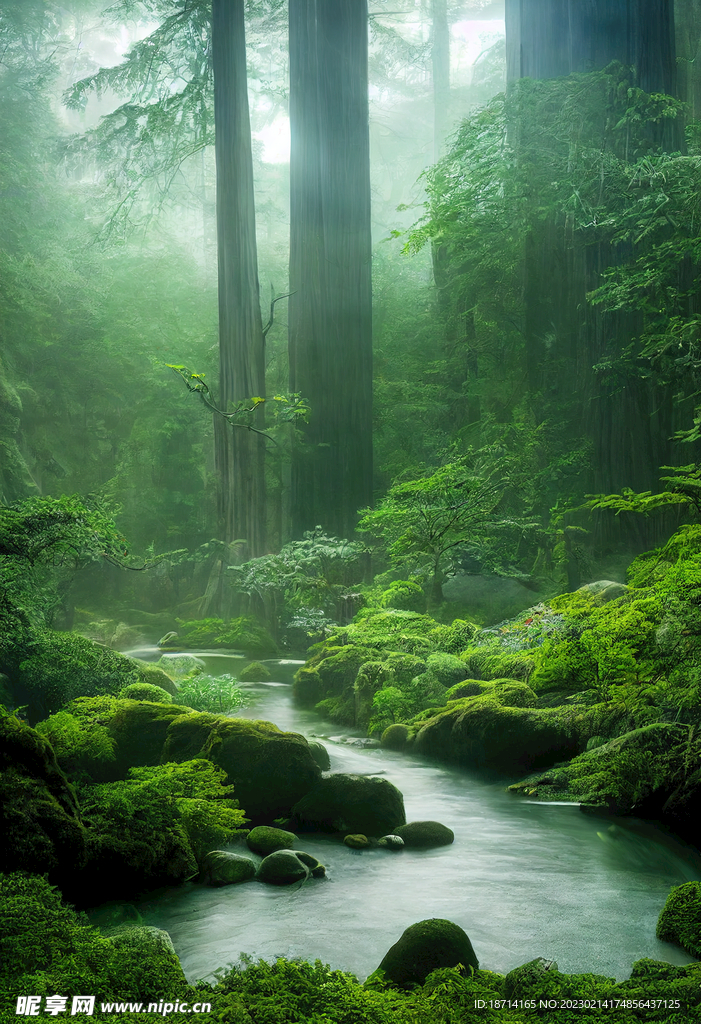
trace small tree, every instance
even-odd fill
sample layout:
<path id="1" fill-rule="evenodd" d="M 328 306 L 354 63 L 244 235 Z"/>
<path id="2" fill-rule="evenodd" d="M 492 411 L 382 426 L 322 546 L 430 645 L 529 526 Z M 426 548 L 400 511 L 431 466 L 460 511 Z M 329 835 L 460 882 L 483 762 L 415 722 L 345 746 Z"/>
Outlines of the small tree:
<path id="1" fill-rule="evenodd" d="M 459 545 L 486 539 L 489 530 L 507 524 L 495 514 L 501 499 L 500 490 L 489 480 L 478 476 L 462 459 L 446 464 L 431 475 L 394 485 L 376 509 L 365 509 L 358 529 L 383 540 L 390 557 L 396 566 L 405 563 L 414 555 L 426 555 L 431 565 L 431 600 L 436 603 L 442 602 L 443 563 L 448 552 Z"/>

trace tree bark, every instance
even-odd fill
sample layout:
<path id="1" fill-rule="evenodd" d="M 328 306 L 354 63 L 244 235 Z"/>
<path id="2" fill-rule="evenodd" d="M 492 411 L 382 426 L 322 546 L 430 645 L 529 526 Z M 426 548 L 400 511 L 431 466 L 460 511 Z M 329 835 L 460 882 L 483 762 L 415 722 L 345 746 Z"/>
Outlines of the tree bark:
<path id="1" fill-rule="evenodd" d="M 309 424 L 302 430 L 303 442 L 294 448 L 291 478 L 292 531 L 295 537 L 319 524 L 336 535 L 348 536 L 354 531 L 358 510 L 372 501 L 372 373 L 370 193 L 367 70 L 367 0 L 290 0 L 291 255 L 290 265 L 289 342 L 290 388 L 307 398 L 312 408 Z"/>
<path id="2" fill-rule="evenodd" d="M 243 0 L 212 0 L 212 55 L 214 72 L 216 153 L 220 381 L 219 386 L 219 408 L 229 411 L 232 403 L 265 394 L 264 342 L 259 299 L 252 160 L 246 72 L 246 56 Z M 219 538 L 229 543 L 239 539 L 247 542 L 247 558 L 265 553 L 265 515 L 264 437 L 240 427 L 230 427 L 220 416 L 214 416 L 215 456 L 218 490 Z M 255 427 L 262 428 L 262 409 L 256 415 Z"/>
<path id="3" fill-rule="evenodd" d="M 626 485 L 636 490 L 657 489 L 659 465 L 675 460 L 669 436 L 678 428 L 669 395 L 645 381 L 631 377 L 621 382 L 615 393 L 605 388 L 592 369 L 597 363 L 613 357 L 640 333 L 640 317 L 633 311 L 606 312 L 588 303 L 585 295 L 599 285 L 602 272 L 624 255 L 603 244 L 586 247 L 552 218 L 533 231 L 528 239 L 522 265 L 524 330 L 529 391 L 536 397 L 532 407 L 537 423 L 566 407 L 573 437 L 591 441 L 593 466 L 588 486 L 593 492 L 613 492 Z M 675 94 L 676 80 L 673 0 L 506 0 L 507 87 L 522 77 L 545 79 L 602 69 L 613 61 L 634 67 L 636 84 L 646 92 Z M 656 542 L 665 527 L 662 521 L 627 523 L 610 516 L 596 520 L 597 542 L 611 545 L 624 540 L 642 548 Z M 661 130 L 651 128 L 651 143 L 669 149 L 678 148 L 678 126 L 668 119 Z"/>

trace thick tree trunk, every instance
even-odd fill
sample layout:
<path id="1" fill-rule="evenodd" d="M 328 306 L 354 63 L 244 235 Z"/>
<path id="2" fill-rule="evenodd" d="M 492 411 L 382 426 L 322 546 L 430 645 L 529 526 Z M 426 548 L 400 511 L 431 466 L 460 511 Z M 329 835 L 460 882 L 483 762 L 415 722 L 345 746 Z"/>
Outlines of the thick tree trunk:
<path id="1" fill-rule="evenodd" d="M 637 490 L 657 489 L 658 467 L 675 459 L 669 437 L 677 427 L 669 396 L 633 374 L 613 387 L 592 367 L 617 357 L 640 332 L 640 316 L 629 312 L 606 312 L 587 303 L 586 295 L 601 283 L 601 273 L 624 255 L 606 245 L 584 247 L 563 224 L 551 219 L 532 232 L 527 242 L 523 263 L 523 324 L 529 392 L 536 397 L 533 406 L 536 421 L 559 416 L 566 407 L 573 438 L 586 438 L 592 445 L 592 472 L 587 484 L 591 492 L 611 492 L 627 486 Z M 523 77 L 543 79 L 602 69 L 613 61 L 634 67 L 635 83 L 646 92 L 675 94 L 674 0 L 506 0 L 507 84 Z M 610 516 L 598 520 L 595 529 L 599 543 L 629 542 L 638 547 L 656 542 L 662 522 L 625 522 Z M 677 125 L 668 119 L 650 142 L 674 149 L 679 141 Z"/>
<path id="2" fill-rule="evenodd" d="M 291 237 L 289 325 L 290 388 L 309 400 L 312 410 L 303 441 L 294 451 L 291 482 L 292 528 L 294 536 L 319 524 L 336 535 L 349 536 L 355 527 L 357 510 L 372 501 L 372 383 L 370 191 L 367 74 L 367 0 L 290 0 Z"/>
<path id="3" fill-rule="evenodd" d="M 246 57 L 243 0 L 212 0 L 212 24 L 216 147 L 220 378 L 218 407 L 228 410 L 234 402 L 265 395 L 264 345 L 259 298 L 251 142 L 246 73 Z M 248 558 L 265 552 L 265 514 L 264 437 L 240 427 L 232 427 L 215 415 L 215 455 L 218 478 L 218 510 L 220 538 L 225 541 L 246 540 Z M 255 426 L 263 426 L 260 417 Z"/>

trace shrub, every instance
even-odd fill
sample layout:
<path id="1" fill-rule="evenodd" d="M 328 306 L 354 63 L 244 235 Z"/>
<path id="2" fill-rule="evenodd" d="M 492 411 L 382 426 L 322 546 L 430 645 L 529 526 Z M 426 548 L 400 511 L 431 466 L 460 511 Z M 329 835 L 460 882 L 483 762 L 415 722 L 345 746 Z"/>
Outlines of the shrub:
<path id="1" fill-rule="evenodd" d="M 199 711 L 220 714 L 230 714 L 234 711 L 247 705 L 248 699 L 242 691 L 232 675 L 226 674 L 216 677 L 204 674 L 197 674 L 185 679 L 180 685 L 177 696 L 178 702 Z"/>
<path id="2" fill-rule="evenodd" d="M 421 613 L 426 611 L 426 598 L 422 588 L 416 583 L 412 581 L 398 580 L 391 583 L 388 589 L 380 595 L 379 603 L 382 608 L 391 608 Z"/>

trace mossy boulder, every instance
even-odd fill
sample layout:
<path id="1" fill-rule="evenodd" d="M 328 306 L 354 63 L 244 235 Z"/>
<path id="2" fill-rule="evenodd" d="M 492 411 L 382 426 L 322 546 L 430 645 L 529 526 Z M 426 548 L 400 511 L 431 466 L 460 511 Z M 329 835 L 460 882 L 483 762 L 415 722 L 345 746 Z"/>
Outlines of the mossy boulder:
<path id="1" fill-rule="evenodd" d="M 426 672 L 430 674 L 444 687 L 451 687 L 465 678 L 465 662 L 457 656 L 445 653 L 434 653 L 429 655 L 426 661 Z"/>
<path id="2" fill-rule="evenodd" d="M 398 580 L 391 583 L 387 589 L 380 596 L 379 603 L 382 608 L 389 608 L 406 610 L 422 614 L 426 609 L 426 597 L 421 586 L 413 581 Z"/>
<path id="3" fill-rule="evenodd" d="M 506 677 L 516 679 L 520 681 L 527 681 L 533 671 L 535 653 L 527 650 L 514 652 L 503 649 L 497 642 L 478 646 L 470 646 L 463 650 L 460 655 L 466 666 L 466 676 L 478 680 L 493 680 Z"/>
<path id="4" fill-rule="evenodd" d="M 272 679 L 270 672 L 266 666 L 257 661 L 253 661 L 243 668 L 238 675 L 239 682 L 266 682 Z"/>
<path id="5" fill-rule="evenodd" d="M 256 872 L 256 879 L 274 885 L 288 885 L 304 881 L 311 875 L 310 867 L 298 855 L 297 851 L 284 849 L 275 851 L 264 858 Z"/>
<path id="6" fill-rule="evenodd" d="M 426 820 L 410 822 L 394 829 L 394 833 L 401 838 L 407 847 L 420 848 L 436 847 L 453 844 L 454 840 L 454 832 L 446 826 L 435 821 Z"/>
<path id="7" fill-rule="evenodd" d="M 216 887 L 244 882 L 254 877 L 256 872 L 256 864 L 247 857 L 220 850 L 209 851 L 200 865 L 200 881 L 209 886 Z"/>
<path id="8" fill-rule="evenodd" d="M 532 797 L 572 800 L 591 805 L 604 807 L 614 813 L 658 814 L 664 805 L 666 795 L 680 766 L 681 756 L 677 752 L 688 734 L 686 727 L 671 724 L 657 723 L 625 734 L 580 754 L 568 763 L 549 770 L 544 774 L 534 775 L 508 788 L 511 792 Z"/>
<path id="9" fill-rule="evenodd" d="M 453 968 L 460 964 L 466 969 L 478 970 L 479 964 L 468 936 L 459 925 L 444 919 L 428 919 L 412 925 L 405 930 L 397 942 L 388 950 L 378 968 L 389 982 L 400 987 L 423 984 L 430 973 L 441 968 Z"/>
<path id="10" fill-rule="evenodd" d="M 409 735 L 409 726 L 402 724 L 392 724 L 382 733 L 381 740 L 382 746 L 388 749 L 397 750 L 401 750 L 405 748 L 407 744 Z"/>
<path id="11" fill-rule="evenodd" d="M 132 700 L 153 702 L 160 703 L 172 703 L 171 694 L 159 686 L 148 683 L 132 683 L 119 692 L 119 697 Z"/>
<path id="12" fill-rule="evenodd" d="M 43 629 L 25 630 L 17 637 L 0 636 L 0 664 L 10 680 L 15 699 L 28 706 L 28 716 L 31 723 L 45 718 L 79 696 L 116 695 L 129 684 L 147 682 L 171 692 L 175 689 L 173 682 L 166 675 L 140 662 L 76 634 Z"/>
<path id="13" fill-rule="evenodd" d="M 343 841 L 346 846 L 352 849 L 365 849 L 370 847 L 371 843 L 367 836 L 362 834 L 349 834 L 345 836 Z"/>
<path id="14" fill-rule="evenodd" d="M 169 727 L 175 721 L 189 711 L 186 707 L 170 704 L 107 697 L 77 698 L 69 707 L 69 712 L 82 722 L 105 727 L 114 744 L 114 758 L 109 760 L 98 757 L 88 764 L 83 757 L 84 767 L 95 781 L 114 781 L 126 778 L 129 767 L 134 767 L 159 764 Z"/>
<path id="15" fill-rule="evenodd" d="M 251 830 L 246 838 L 246 843 L 251 851 L 264 857 L 280 849 L 288 849 L 293 847 L 296 839 L 295 833 L 269 826 L 259 826 Z"/>
<path id="16" fill-rule="evenodd" d="M 457 683 L 449 688 L 445 694 L 446 701 L 457 700 L 466 697 L 470 697 L 479 696 L 493 689 L 493 684 L 489 682 L 471 679 L 465 679 L 461 682 Z"/>
<path id="17" fill-rule="evenodd" d="M 293 806 L 293 819 L 299 828 L 324 832 L 360 833 L 368 836 L 379 837 L 395 830 L 395 826 L 405 824 L 405 814 L 402 794 L 391 782 L 381 778 L 338 773 L 323 779 Z"/>
<path id="18" fill-rule="evenodd" d="M 324 698 L 325 691 L 324 682 L 316 668 L 309 668 L 304 666 L 296 672 L 293 682 L 293 696 L 298 703 L 305 707 L 312 707 Z"/>
<path id="19" fill-rule="evenodd" d="M 555 763 L 577 755 L 582 748 L 576 710 L 571 708 L 542 710 L 519 707 L 506 707 L 494 696 L 487 694 L 451 701 L 447 708 L 435 714 L 421 725 L 415 740 L 415 748 L 418 752 L 435 756 L 462 764 L 508 771 L 527 771 L 531 768 Z"/>
<path id="20" fill-rule="evenodd" d="M 539 957 L 514 969 L 507 974 L 504 981 L 504 996 L 508 999 L 522 999 L 533 998 L 535 994 L 544 991 L 544 982 L 559 974 L 557 962 Z"/>
<path id="21" fill-rule="evenodd" d="M 673 888 L 668 897 L 658 919 L 656 933 L 658 939 L 676 943 L 697 960 L 701 960 L 701 881 L 692 881 Z"/>
<path id="22" fill-rule="evenodd" d="M 0 818 L 3 839 L 0 845 L 0 871 L 7 872 L 22 870 L 48 875 L 52 882 L 65 886 L 86 863 L 88 852 L 88 838 L 80 817 L 74 792 L 60 769 L 51 746 L 39 733 L 13 716 L 3 714 L 0 718 Z"/>
<path id="23" fill-rule="evenodd" d="M 230 781 L 234 786 L 236 797 L 252 821 L 267 821 L 288 815 L 293 805 L 317 784 L 322 772 L 311 755 L 306 739 L 298 734 L 281 731 L 271 722 L 216 717 L 199 754 L 224 768 Z"/>
<path id="24" fill-rule="evenodd" d="M 331 765 L 330 756 L 326 747 L 320 742 L 316 740 L 309 740 L 308 743 L 310 753 L 317 765 L 324 771 L 329 770 Z"/>
<path id="25" fill-rule="evenodd" d="M 373 712 L 373 699 L 376 693 L 385 686 L 391 685 L 393 678 L 391 668 L 379 661 L 371 661 L 363 664 L 359 669 L 353 685 L 354 703 L 354 714 L 353 725 L 358 728 L 366 729 Z"/>
<path id="26" fill-rule="evenodd" d="M 507 707 L 535 707 L 538 699 L 536 693 L 526 683 L 516 680 L 507 679 L 505 680 L 496 680 L 491 691 L 494 697 L 503 705 Z"/>

